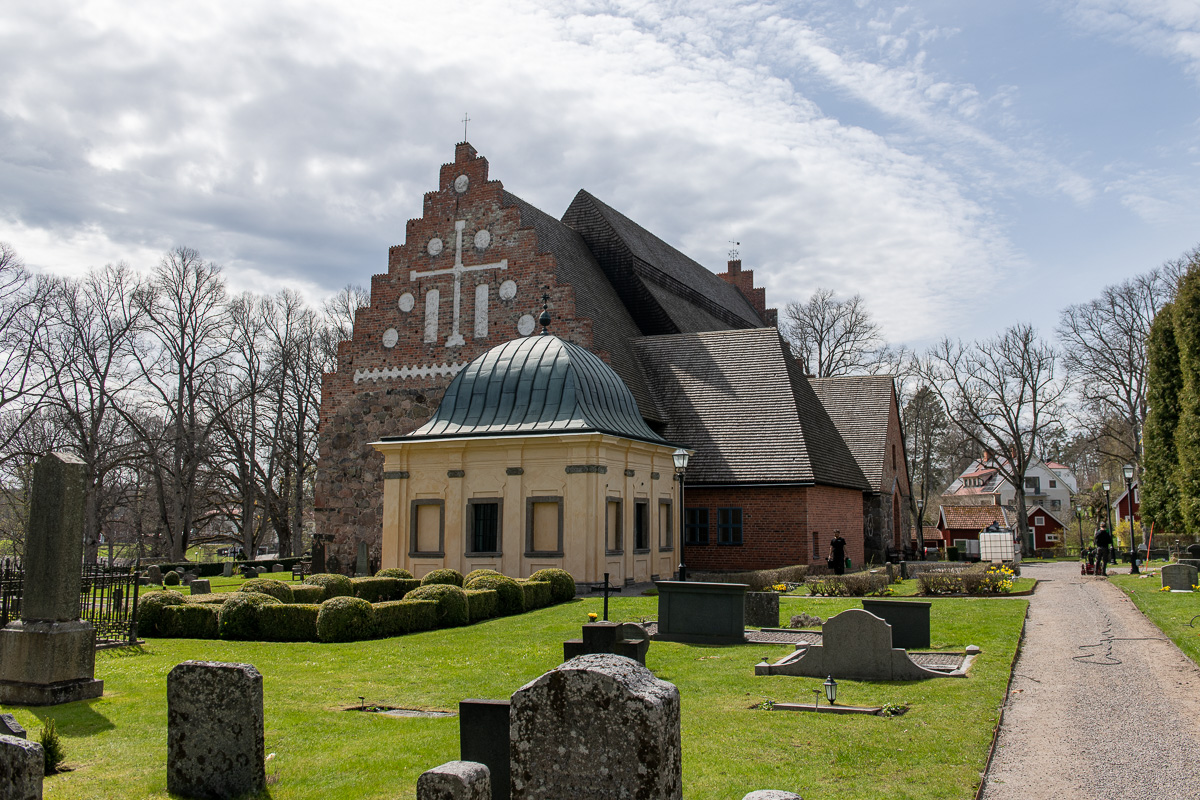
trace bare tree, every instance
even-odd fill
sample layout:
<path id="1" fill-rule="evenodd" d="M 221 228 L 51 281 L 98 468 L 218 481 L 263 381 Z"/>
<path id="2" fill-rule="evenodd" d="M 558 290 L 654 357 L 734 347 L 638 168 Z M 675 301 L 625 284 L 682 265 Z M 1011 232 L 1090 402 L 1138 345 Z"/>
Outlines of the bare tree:
<path id="1" fill-rule="evenodd" d="M 912 484 L 909 501 L 911 505 L 910 510 L 916 522 L 918 547 L 924 550 L 923 530 L 926 511 L 931 510 L 930 499 L 938 495 L 948 476 L 945 448 L 949 424 L 941 400 L 929 387 L 922 385 L 902 407 L 902 418 L 910 479 Z"/>
<path id="2" fill-rule="evenodd" d="M 8 416 L 8 423 L 0 432 L 0 453 L 9 451 L 9 439 L 19 436 L 23 422 L 38 411 L 38 398 L 54 375 L 59 365 L 40 360 L 34 343 L 35 333 L 44 325 L 49 309 L 50 280 L 30 275 L 16 251 L 8 243 L 0 242 L 0 412 Z"/>
<path id="3" fill-rule="evenodd" d="M 1043 437 L 1061 425 L 1061 403 L 1067 384 L 1056 375 L 1057 355 L 1053 347 L 1040 340 L 1032 326 L 1020 324 L 1008 329 L 996 338 L 967 345 L 945 339 L 926 354 L 921 366 L 921 374 L 941 401 L 950 419 L 962 433 L 983 450 L 996 453 L 997 470 L 1015 487 L 1019 530 L 1023 538 L 1028 532 L 1024 479 L 1026 470 L 1037 454 Z"/>
<path id="4" fill-rule="evenodd" d="M 832 289 L 817 289 L 806 303 L 788 302 L 784 312 L 783 333 L 807 373 L 822 377 L 875 372 L 888 361 L 879 327 L 872 319 L 860 295 L 856 295 L 844 301 L 837 300 Z"/>
<path id="5" fill-rule="evenodd" d="M 370 303 L 370 292 L 362 286 L 349 284 L 334 295 L 326 300 L 323 309 L 326 320 L 335 333 L 335 341 L 347 341 L 352 338 L 354 321 L 357 312 L 360 308 L 369 307 Z"/>

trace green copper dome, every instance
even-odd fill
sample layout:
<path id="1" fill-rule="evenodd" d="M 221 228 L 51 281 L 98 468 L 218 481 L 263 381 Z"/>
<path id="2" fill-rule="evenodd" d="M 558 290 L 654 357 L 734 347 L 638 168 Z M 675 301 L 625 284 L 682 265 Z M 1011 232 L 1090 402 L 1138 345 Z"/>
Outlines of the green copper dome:
<path id="1" fill-rule="evenodd" d="M 405 438 L 434 438 L 576 432 L 596 432 L 664 444 L 664 440 L 646 425 L 629 390 L 613 370 L 592 352 L 547 333 L 513 340 L 493 348 L 472 361 L 452 380 L 434 417 Z"/>

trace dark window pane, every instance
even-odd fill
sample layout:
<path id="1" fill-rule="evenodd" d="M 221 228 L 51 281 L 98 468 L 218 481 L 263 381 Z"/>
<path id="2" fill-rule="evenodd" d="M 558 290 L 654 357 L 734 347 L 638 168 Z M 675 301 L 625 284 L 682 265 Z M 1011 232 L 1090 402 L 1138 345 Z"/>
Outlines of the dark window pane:
<path id="1" fill-rule="evenodd" d="M 498 552 L 498 518 L 499 504 L 495 503 L 476 503 L 472 505 L 473 511 L 473 537 L 472 546 L 474 552 Z"/>
<path id="2" fill-rule="evenodd" d="M 685 545 L 708 545 L 709 529 L 709 510 L 705 508 L 687 508 L 685 512 Z"/>

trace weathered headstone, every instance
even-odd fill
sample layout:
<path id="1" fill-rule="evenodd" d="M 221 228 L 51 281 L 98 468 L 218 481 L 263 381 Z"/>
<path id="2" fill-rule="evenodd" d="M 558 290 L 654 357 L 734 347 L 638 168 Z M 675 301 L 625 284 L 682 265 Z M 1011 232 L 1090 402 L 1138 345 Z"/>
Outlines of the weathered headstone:
<path id="1" fill-rule="evenodd" d="M 150 582 L 155 584 L 162 585 L 162 573 L 161 568 L 157 565 L 149 565 L 147 568 L 145 573 Z"/>
<path id="2" fill-rule="evenodd" d="M 181 580 L 182 584 L 186 586 L 190 586 L 196 579 L 195 574 L 186 571 L 181 574 Z"/>
<path id="3" fill-rule="evenodd" d="M 284 572 L 285 568 L 282 564 L 278 563 L 272 565 L 271 572 L 274 573 Z"/>
<path id="4" fill-rule="evenodd" d="M 227 561 L 223 563 L 222 577 L 229 578 L 233 576 L 233 572 L 234 566 L 232 561 Z"/>
<path id="5" fill-rule="evenodd" d="M 745 594 L 748 587 L 744 584 L 685 581 L 660 581 L 655 583 L 658 590 L 658 629 L 654 639 L 699 644 L 737 644 L 745 641 Z"/>
<path id="6" fill-rule="evenodd" d="M 256 566 L 254 569 L 256 573 L 260 576 L 267 571 L 265 566 Z"/>
<path id="7" fill-rule="evenodd" d="M 0 735 L 5 735 L 23 739 L 27 738 L 25 730 L 11 713 L 0 714 Z"/>
<path id="8" fill-rule="evenodd" d="M 931 601 L 869 599 L 863 598 L 862 605 L 865 610 L 886 621 L 892 627 L 892 647 L 914 649 L 929 648 L 931 639 L 930 626 Z"/>
<path id="9" fill-rule="evenodd" d="M 751 627 L 770 628 L 779 627 L 779 595 L 775 592 L 746 592 L 745 597 L 745 617 L 744 624 Z"/>
<path id="10" fill-rule="evenodd" d="M 1161 571 L 1162 586 L 1173 591 L 1193 591 L 1193 587 L 1199 584 L 1198 576 L 1199 571 L 1190 564 L 1166 564 Z"/>
<path id="11" fill-rule="evenodd" d="M 357 556 L 355 572 L 356 576 L 364 576 L 369 574 L 369 555 L 368 546 L 365 541 L 359 541 L 357 547 Z"/>
<path id="12" fill-rule="evenodd" d="M 265 786 L 263 677 L 253 665 L 212 662 L 185 661 L 173 668 L 167 680 L 168 740 L 167 767 L 168 792 L 194 798 L 226 798 L 261 792 Z"/>
<path id="13" fill-rule="evenodd" d="M 313 574 L 320 574 L 326 572 L 326 535 L 320 534 L 314 534 L 312 542 L 311 570 Z"/>
<path id="14" fill-rule="evenodd" d="M 211 585 L 209 579 L 196 579 L 191 582 L 190 587 L 191 593 L 193 596 L 211 593 Z"/>
<path id="15" fill-rule="evenodd" d="M 7 800 L 42 800 L 43 794 L 44 759 L 43 749 L 40 744 L 11 736 L 0 735 L 0 798 Z"/>
<path id="16" fill-rule="evenodd" d="M 0 703 L 27 705 L 50 705 L 98 697 L 103 693 L 103 682 L 95 679 L 95 632 L 91 624 L 78 618 L 82 580 L 84 485 L 85 462 L 70 454 L 53 453 L 40 458 L 35 467 L 26 538 L 24 593 L 21 606 L 21 618 L 0 630 Z"/>
<path id="17" fill-rule="evenodd" d="M 528 683 L 512 695 L 510 715 L 511 793 L 513 800 L 553 800 L 581 797 L 597 800 L 638 797 L 672 800 L 682 798 L 679 693 L 674 685 L 660 680 L 639 663 L 617 655 L 595 654 L 580 656 Z"/>
<path id="18" fill-rule="evenodd" d="M 452 761 L 424 772 L 418 779 L 416 796 L 418 800 L 492 800 L 491 779 L 488 768 L 484 764 L 467 761 Z"/>
<path id="19" fill-rule="evenodd" d="M 488 768 L 491 778 L 490 800 L 509 800 L 510 794 L 509 744 L 510 700 L 488 700 L 468 699 L 459 702 L 460 738 L 460 759 L 465 762 L 474 762 L 482 764 Z"/>

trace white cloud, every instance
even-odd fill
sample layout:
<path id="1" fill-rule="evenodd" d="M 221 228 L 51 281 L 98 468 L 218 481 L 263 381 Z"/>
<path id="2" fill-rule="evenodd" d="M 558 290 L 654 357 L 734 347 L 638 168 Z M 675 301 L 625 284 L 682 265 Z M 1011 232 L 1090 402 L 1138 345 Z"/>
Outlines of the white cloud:
<path id="1" fill-rule="evenodd" d="M 1072 18 L 1085 29 L 1129 42 L 1147 52 L 1180 62 L 1191 76 L 1200 81 L 1200 5 L 1193 0 L 1078 0 L 1072 11 Z"/>

